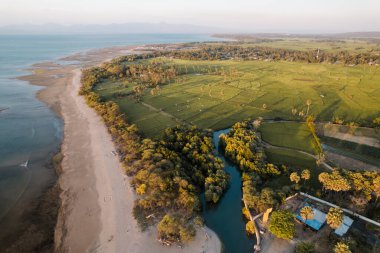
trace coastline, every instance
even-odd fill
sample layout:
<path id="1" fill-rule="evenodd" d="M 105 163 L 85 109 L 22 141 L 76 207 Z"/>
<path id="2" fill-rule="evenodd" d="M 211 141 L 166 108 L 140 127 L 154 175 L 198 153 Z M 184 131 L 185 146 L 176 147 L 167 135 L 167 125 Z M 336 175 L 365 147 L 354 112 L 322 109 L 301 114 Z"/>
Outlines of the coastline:
<path id="1" fill-rule="evenodd" d="M 181 249 L 174 247 L 163 247 L 156 239 L 155 229 L 151 229 L 146 232 L 141 232 L 132 214 L 133 203 L 135 196 L 128 178 L 122 170 L 117 156 L 113 155 L 115 148 L 110 136 L 100 117 L 90 108 L 86 104 L 83 97 L 78 96 L 80 84 L 80 67 L 95 65 L 121 55 L 124 55 L 132 51 L 134 47 L 116 47 L 107 49 L 91 50 L 86 54 L 77 54 L 64 58 L 77 63 L 63 66 L 52 63 L 43 63 L 36 66 L 35 74 L 20 79 L 26 80 L 33 84 L 46 86 L 46 88 L 38 92 L 37 97 L 51 107 L 64 121 L 64 137 L 62 145 L 62 153 L 64 157 L 62 163 L 62 171 L 59 176 L 60 195 L 61 203 L 55 234 L 56 252 L 83 252 L 87 251 L 114 252 L 209 252 L 221 252 L 221 243 L 216 234 L 207 228 L 198 229 L 195 240 Z M 206 230 L 209 236 L 208 240 L 205 235 Z"/>

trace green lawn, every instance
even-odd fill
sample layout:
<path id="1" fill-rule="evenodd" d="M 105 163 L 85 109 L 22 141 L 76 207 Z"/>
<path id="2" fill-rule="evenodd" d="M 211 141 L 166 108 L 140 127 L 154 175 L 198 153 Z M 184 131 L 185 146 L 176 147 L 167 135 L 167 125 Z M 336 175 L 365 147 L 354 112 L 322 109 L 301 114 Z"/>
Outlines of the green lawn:
<path id="1" fill-rule="evenodd" d="M 349 121 L 355 121 L 361 119 L 371 120 L 380 114 L 380 89 L 378 85 L 380 81 L 380 68 L 361 65 L 350 67 L 340 65 L 320 64 L 310 64 L 290 62 L 238 61 L 205 61 L 169 60 L 160 58 L 154 60 L 163 61 L 175 65 L 179 68 L 187 70 L 187 74 L 180 76 L 174 82 L 161 86 L 160 93 L 152 95 L 148 88 L 143 96 L 143 102 L 156 108 L 155 112 L 150 111 L 151 119 L 158 117 L 153 123 L 144 113 L 134 113 L 134 111 L 144 111 L 139 104 L 132 102 L 133 98 L 127 96 L 121 97 L 116 95 L 127 95 L 135 84 L 128 84 L 123 81 L 106 83 L 97 85 L 96 90 L 104 99 L 111 99 L 120 104 L 129 121 L 136 124 L 147 136 L 159 136 L 163 128 L 177 123 L 170 117 L 164 116 L 156 111 L 161 110 L 184 122 L 197 125 L 202 128 L 221 129 L 229 127 L 238 121 L 248 118 L 255 118 L 261 116 L 265 118 L 280 117 L 286 119 L 301 120 L 300 116 L 292 114 L 292 109 L 297 108 L 297 115 L 300 111 L 306 115 L 307 109 L 306 100 L 312 101 L 308 112 L 317 116 L 318 120 L 330 121 L 334 115 Z M 214 74 L 215 70 L 222 74 Z"/>

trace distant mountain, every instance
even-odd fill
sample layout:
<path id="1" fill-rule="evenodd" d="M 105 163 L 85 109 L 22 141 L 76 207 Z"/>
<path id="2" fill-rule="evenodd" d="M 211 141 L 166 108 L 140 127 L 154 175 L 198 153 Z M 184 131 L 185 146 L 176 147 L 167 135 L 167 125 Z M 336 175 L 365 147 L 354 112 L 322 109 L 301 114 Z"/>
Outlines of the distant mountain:
<path id="1" fill-rule="evenodd" d="M 118 34 L 145 33 L 181 34 L 202 33 L 206 34 L 223 32 L 223 30 L 219 28 L 203 26 L 200 26 L 185 24 L 150 23 L 125 23 L 123 24 L 115 24 L 99 25 L 95 24 L 91 25 L 65 25 L 53 24 L 33 25 L 29 24 L 21 25 L 11 25 L 0 27 L 0 34 Z"/>

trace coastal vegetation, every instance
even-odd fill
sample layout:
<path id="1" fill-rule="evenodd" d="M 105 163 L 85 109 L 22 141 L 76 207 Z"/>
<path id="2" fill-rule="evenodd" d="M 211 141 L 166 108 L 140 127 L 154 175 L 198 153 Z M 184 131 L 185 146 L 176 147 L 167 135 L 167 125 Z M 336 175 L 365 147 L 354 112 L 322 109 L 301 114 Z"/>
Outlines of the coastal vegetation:
<path id="1" fill-rule="evenodd" d="M 118 147 L 126 173 L 132 177 L 132 184 L 139 196 L 135 203 L 134 214 L 142 228 L 158 222 L 158 233 L 161 239 L 171 242 L 177 241 L 181 242 L 190 240 L 194 235 L 194 224 L 200 210 L 199 192 L 205 191 L 207 201 L 216 203 L 228 185 L 228 177 L 223 169 L 222 162 L 212 154 L 213 147 L 211 137 L 211 132 L 184 125 L 180 125 L 166 130 L 161 140 L 144 139 L 139 135 L 137 127 L 127 123 L 117 104 L 111 101 L 102 101 L 98 95 L 92 91 L 93 86 L 97 84 L 105 75 L 103 70 L 98 67 L 82 71 L 82 88 L 80 93 L 85 96 L 87 103 L 97 111 L 102 117 Z"/>

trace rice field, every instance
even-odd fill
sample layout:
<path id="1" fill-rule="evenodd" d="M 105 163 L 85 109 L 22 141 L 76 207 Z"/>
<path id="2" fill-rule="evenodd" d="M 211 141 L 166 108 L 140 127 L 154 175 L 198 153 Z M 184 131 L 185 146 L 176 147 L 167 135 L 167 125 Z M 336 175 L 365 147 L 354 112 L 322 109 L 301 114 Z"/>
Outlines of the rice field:
<path id="1" fill-rule="evenodd" d="M 347 121 L 371 120 L 380 116 L 380 68 L 375 66 L 359 65 L 351 67 L 341 65 L 319 64 L 310 64 L 290 62 L 240 61 L 229 60 L 225 61 L 202 61 L 172 60 L 160 58 L 154 60 L 177 66 L 185 73 L 170 83 L 163 85 L 157 94 L 151 94 L 150 89 L 145 90 L 142 99 L 142 103 L 136 103 L 132 97 L 127 95 L 135 84 L 126 83 L 122 80 L 118 81 L 107 81 L 96 86 L 96 90 L 103 99 L 113 100 L 119 104 L 128 121 L 137 125 L 143 134 L 149 137 L 160 136 L 164 129 L 182 122 L 216 130 L 226 128 L 243 119 L 260 117 L 269 118 L 278 118 L 294 120 L 304 120 L 304 116 L 314 114 L 320 121 L 329 121 L 334 117 L 339 117 Z"/>
<path id="2" fill-rule="evenodd" d="M 289 122 L 277 122 L 275 123 L 264 123 L 260 126 L 259 131 L 261 134 L 262 140 L 274 146 L 284 147 L 307 152 L 315 155 L 315 151 L 313 147 L 313 137 L 310 131 L 307 127 L 305 123 Z"/>

